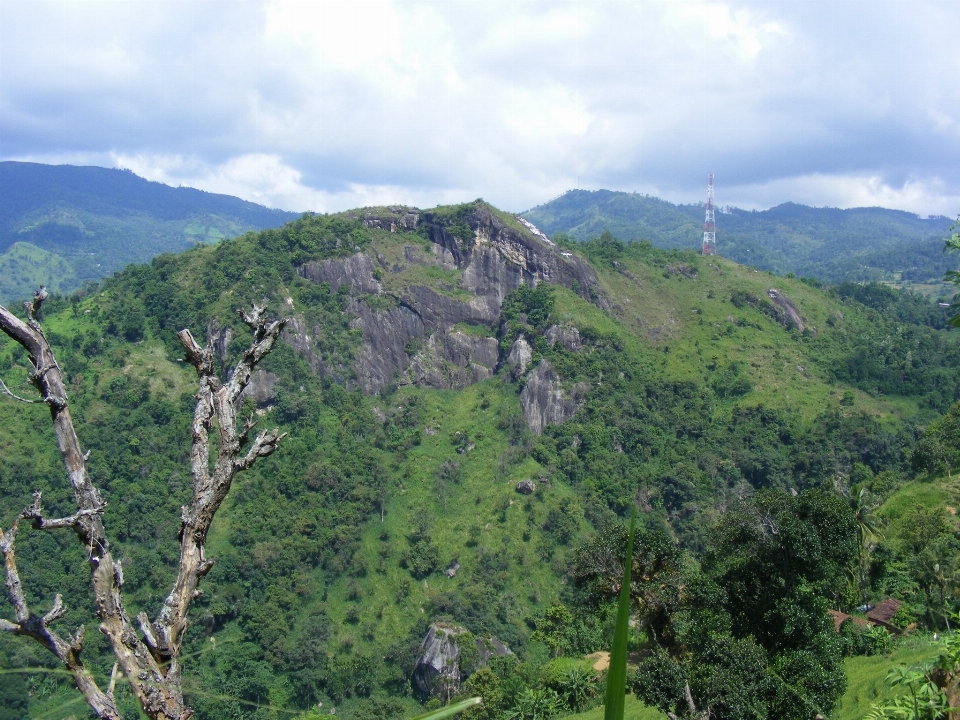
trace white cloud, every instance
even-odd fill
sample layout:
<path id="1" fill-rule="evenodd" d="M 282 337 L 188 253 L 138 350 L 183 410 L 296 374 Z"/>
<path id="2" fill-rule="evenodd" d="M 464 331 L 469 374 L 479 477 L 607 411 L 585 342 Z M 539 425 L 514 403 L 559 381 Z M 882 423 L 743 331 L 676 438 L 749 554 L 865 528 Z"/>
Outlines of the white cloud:
<path id="1" fill-rule="evenodd" d="M 718 190 L 717 204 L 740 207 L 744 209 L 763 209 L 788 201 L 814 206 L 823 206 L 843 208 L 862 207 L 883 207 L 900 209 L 922 215 L 943 215 L 954 218 L 960 210 L 960 192 L 950 189 L 939 178 L 909 179 L 898 186 L 891 185 L 878 175 L 834 175 L 813 174 L 804 176 L 773 181 L 756 185 L 725 188 Z"/>
<path id="2" fill-rule="evenodd" d="M 145 173 L 289 208 L 340 209 L 356 202 L 404 201 L 423 206 L 481 196 L 509 210 L 523 210 L 574 186 L 632 189 L 655 188 L 671 200 L 698 201 L 707 171 L 737 190 L 740 203 L 756 207 L 773 197 L 841 206 L 850 198 L 907 204 L 921 212 L 938 212 L 960 194 L 960 94 L 954 91 L 960 64 L 952 32 L 960 23 L 960 5 L 930 1 L 874 3 L 732 2 L 667 2 L 663 0 L 530 0 L 517 2 L 400 0 L 209 3 L 23 2 L 0 0 L 0 157 L 140 158 Z"/>
<path id="3" fill-rule="evenodd" d="M 394 203 L 429 206 L 437 203 L 435 191 L 419 192 L 414 188 L 398 185 L 349 183 L 337 191 L 319 191 L 304 184 L 301 172 L 283 162 L 281 156 L 266 154 L 249 154 L 233 158 L 220 165 L 208 165 L 197 159 L 174 155 L 113 155 L 109 165 L 131 170 L 136 174 L 149 180 L 175 186 L 184 185 L 215 193 L 234 195 L 266 206 L 299 212 L 307 211 L 326 212 L 349 208 L 390 204 Z M 462 191 L 453 190 L 441 195 L 441 202 L 452 203 L 462 200 Z"/>

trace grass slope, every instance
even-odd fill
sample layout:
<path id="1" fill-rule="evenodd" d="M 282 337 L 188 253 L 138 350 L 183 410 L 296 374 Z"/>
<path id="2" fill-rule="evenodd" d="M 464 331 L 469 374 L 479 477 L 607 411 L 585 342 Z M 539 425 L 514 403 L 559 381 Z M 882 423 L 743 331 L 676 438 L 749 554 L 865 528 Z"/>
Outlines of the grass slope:
<path id="1" fill-rule="evenodd" d="M 644 706 L 631 695 L 627 695 L 624 711 L 624 720 L 663 720 L 668 717 L 663 713 L 655 709 Z M 571 715 L 565 716 L 566 720 L 604 720 L 604 708 L 602 706 L 591 710 Z"/>
<path id="2" fill-rule="evenodd" d="M 62 292 L 74 286 L 75 271 L 71 263 L 58 255 L 25 242 L 16 242 L 0 255 L 0 298 L 28 298 L 40 285 L 44 285 L 52 292 Z"/>
<path id="3" fill-rule="evenodd" d="M 883 656 L 856 657 L 845 659 L 844 668 L 847 678 L 847 688 L 835 711 L 836 720 L 862 720 L 875 703 L 891 698 L 896 694 L 886 683 L 887 674 L 891 669 L 900 665 L 923 665 L 935 660 L 940 650 L 939 645 L 928 636 L 923 635 L 906 638 L 897 644 L 893 651 Z"/>

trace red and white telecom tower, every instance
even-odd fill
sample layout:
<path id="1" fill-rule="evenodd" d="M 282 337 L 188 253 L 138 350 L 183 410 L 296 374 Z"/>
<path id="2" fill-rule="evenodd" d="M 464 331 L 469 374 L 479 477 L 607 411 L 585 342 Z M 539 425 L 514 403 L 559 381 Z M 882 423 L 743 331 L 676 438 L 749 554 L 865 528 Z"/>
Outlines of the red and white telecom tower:
<path id="1" fill-rule="evenodd" d="M 702 250 L 702 255 L 716 255 L 716 236 L 714 206 L 714 191 L 713 184 L 714 176 L 711 172 L 708 176 L 706 215 L 704 226 Z"/>

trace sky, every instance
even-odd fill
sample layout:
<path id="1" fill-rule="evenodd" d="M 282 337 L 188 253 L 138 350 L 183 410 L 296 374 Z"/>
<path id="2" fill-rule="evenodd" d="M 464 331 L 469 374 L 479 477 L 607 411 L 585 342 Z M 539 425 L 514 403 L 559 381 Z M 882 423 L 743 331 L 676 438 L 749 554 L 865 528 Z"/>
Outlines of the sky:
<path id="1" fill-rule="evenodd" d="M 713 172 L 717 205 L 761 210 L 787 201 L 830 207 L 880 206 L 955 218 L 960 209 L 960 2 L 805 0 L 766 2 L 439 0 L 87 1 L 0 0 L 0 159 L 127 168 L 148 179 L 223 193 L 287 210 L 329 212 L 368 205 L 407 204 L 424 208 L 482 198 L 505 210 L 520 213 L 574 188 L 635 191 L 682 203 L 705 201 L 707 174 Z"/>

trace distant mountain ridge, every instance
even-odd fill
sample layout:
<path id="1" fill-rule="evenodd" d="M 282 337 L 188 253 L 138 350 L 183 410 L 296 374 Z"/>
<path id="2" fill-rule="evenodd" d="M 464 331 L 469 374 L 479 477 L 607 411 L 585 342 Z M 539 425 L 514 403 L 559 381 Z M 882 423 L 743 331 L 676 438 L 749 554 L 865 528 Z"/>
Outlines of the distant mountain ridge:
<path id="1" fill-rule="evenodd" d="M 749 211 L 728 207 L 717 213 L 717 241 L 719 254 L 741 263 L 782 274 L 792 272 L 831 282 L 878 280 L 913 283 L 939 282 L 945 270 L 955 268 L 955 260 L 942 254 L 943 243 L 953 219 L 943 216 L 923 218 L 908 212 L 878 208 L 815 208 L 793 203 L 785 203 L 765 211 Z M 622 239 L 647 239 L 659 247 L 699 249 L 705 212 L 703 204 L 677 205 L 654 197 L 627 192 L 571 190 L 558 198 L 521 214 L 549 234 L 566 233 L 580 242 L 608 231 Z"/>
<path id="2" fill-rule="evenodd" d="M 58 291 L 71 291 L 87 281 L 99 279 L 134 262 L 144 262 L 161 253 L 182 251 L 195 245 L 281 225 L 299 217 L 298 213 L 270 209 L 238 198 L 184 187 L 175 188 L 139 177 L 129 170 L 0 161 L 0 300 L 7 301 L 30 294 L 40 282 Z"/>

